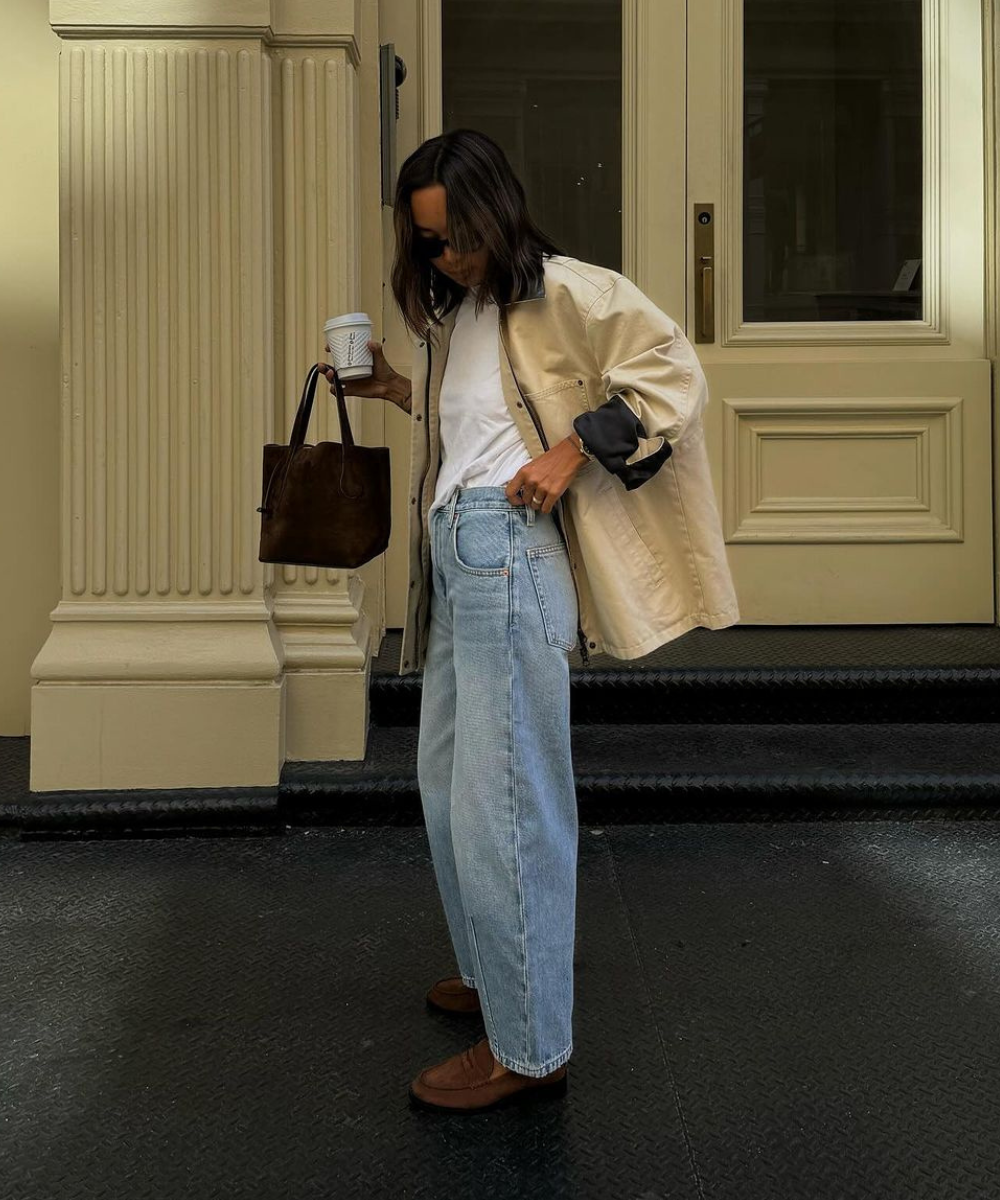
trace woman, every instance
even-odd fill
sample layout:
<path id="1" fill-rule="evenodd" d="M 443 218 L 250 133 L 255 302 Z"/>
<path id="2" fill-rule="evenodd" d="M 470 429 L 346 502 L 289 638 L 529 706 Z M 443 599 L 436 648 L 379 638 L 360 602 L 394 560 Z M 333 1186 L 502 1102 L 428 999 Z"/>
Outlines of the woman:
<path id="1" fill-rule="evenodd" d="M 423 666 L 417 775 L 432 859 L 459 972 L 433 985 L 426 999 L 436 1008 L 482 1014 L 487 1036 L 412 1080 L 411 1101 L 439 1111 L 478 1113 L 502 1103 L 564 1094 L 571 1051 L 578 819 L 570 740 L 569 652 L 576 644 L 634 658 L 696 624 L 720 627 L 738 620 L 698 420 L 708 394 L 694 352 L 678 327 L 621 274 L 565 256 L 530 220 L 522 188 L 499 145 L 481 133 L 463 128 L 426 141 L 402 164 L 393 203 L 397 245 L 391 285 L 406 325 L 427 352 L 426 366 L 417 355 L 412 382 L 393 370 L 373 340 L 373 375 L 344 383 L 348 394 L 389 399 L 414 417 L 410 509 L 410 593 L 401 672 Z M 660 491 L 625 507 L 620 492 L 646 491 L 679 442 L 688 446 L 694 477 L 672 476 Z M 686 498 L 692 521 L 704 517 L 704 530 L 658 528 L 680 515 Z M 682 585 L 667 583 L 677 555 Z"/>

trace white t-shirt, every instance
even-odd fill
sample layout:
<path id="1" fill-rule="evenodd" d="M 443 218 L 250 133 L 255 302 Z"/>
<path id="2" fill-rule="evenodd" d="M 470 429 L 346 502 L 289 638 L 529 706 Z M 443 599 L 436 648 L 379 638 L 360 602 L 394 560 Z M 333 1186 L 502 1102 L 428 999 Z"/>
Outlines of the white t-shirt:
<path id="1" fill-rule="evenodd" d="M 508 410 L 502 390 L 499 360 L 499 311 L 497 305 L 488 300 L 478 321 L 475 314 L 476 289 L 469 288 L 459 307 L 450 340 L 448 358 L 441 387 L 439 409 L 441 460 L 431 510 L 444 504 L 455 486 L 503 486 L 532 458 Z"/>

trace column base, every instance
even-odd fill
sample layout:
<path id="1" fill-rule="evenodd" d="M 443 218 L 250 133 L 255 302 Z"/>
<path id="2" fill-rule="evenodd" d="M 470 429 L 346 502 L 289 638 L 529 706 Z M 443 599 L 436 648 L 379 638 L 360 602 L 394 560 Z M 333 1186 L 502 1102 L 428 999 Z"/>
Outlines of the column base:
<path id="1" fill-rule="evenodd" d="M 145 620 L 135 607 L 122 605 L 103 620 L 73 619 L 73 606 L 60 604 L 50 636 L 32 666 L 30 791 L 198 788 L 277 785 L 284 757 L 285 685 L 282 673 L 281 646 L 261 606 L 246 606 L 241 619 L 189 620 Z"/>
<path id="2" fill-rule="evenodd" d="M 273 614 L 275 628 L 281 643 L 287 692 L 285 758 L 290 761 L 362 760 L 366 755 L 369 708 L 369 687 L 374 631 L 371 619 L 364 609 L 365 585 L 362 575 L 352 574 L 340 590 L 321 595 L 282 590 L 275 598 Z"/>
<path id="3" fill-rule="evenodd" d="M 287 726 L 286 759 L 290 761 L 361 760 L 366 756 L 369 709 L 370 659 L 361 671 L 292 671 L 285 674 Z"/>
<path id="4" fill-rule="evenodd" d="M 32 690 L 30 791 L 192 788 L 277 785 L 281 771 L 284 681 L 258 685 L 164 684 L 35 684 Z"/>

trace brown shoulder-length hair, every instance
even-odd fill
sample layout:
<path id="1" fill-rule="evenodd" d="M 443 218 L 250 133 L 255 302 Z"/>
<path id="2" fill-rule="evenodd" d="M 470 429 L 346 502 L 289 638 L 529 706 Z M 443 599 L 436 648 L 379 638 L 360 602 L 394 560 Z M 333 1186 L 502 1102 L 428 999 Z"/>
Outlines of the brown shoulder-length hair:
<path id="1" fill-rule="evenodd" d="M 463 299 L 468 290 L 414 253 L 415 230 L 410 200 L 413 191 L 436 184 L 444 185 L 447 196 L 447 237 L 455 252 L 468 253 L 485 244 L 489 254 L 475 310 L 478 317 L 488 298 L 500 307 L 533 294 L 542 280 L 542 255 L 565 253 L 536 226 L 528 211 L 524 190 L 500 145 L 477 129 L 459 128 L 426 140 L 406 159 L 399 170 L 394 199 L 395 257 L 391 272 L 391 287 L 406 327 L 417 337 L 431 339 L 431 327 Z"/>

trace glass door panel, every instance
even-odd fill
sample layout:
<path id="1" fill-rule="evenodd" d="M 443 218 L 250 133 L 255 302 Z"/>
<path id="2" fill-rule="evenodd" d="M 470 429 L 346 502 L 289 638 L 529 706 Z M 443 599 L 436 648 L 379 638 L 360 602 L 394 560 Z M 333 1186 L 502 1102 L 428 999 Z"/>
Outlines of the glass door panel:
<path id="1" fill-rule="evenodd" d="M 524 186 L 533 219 L 568 255 L 621 271 L 622 251 L 622 209 L 621 0 L 442 0 L 443 131 L 469 126 L 490 136 L 502 146 Z"/>
<path id="2" fill-rule="evenodd" d="M 747 322 L 922 320 L 922 0 L 744 0 L 744 44 L 743 313 Z"/>

